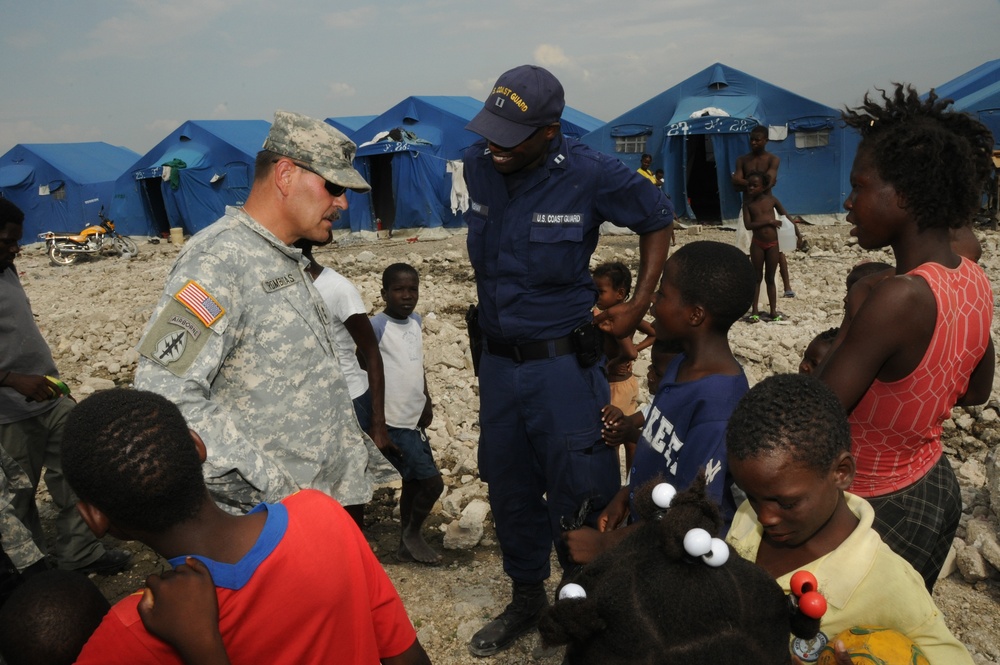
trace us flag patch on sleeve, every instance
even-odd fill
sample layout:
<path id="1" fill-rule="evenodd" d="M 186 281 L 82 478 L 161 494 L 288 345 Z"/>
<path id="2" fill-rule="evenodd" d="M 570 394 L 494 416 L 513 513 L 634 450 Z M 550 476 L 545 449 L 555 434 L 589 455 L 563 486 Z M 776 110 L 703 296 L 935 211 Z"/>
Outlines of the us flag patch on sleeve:
<path id="1" fill-rule="evenodd" d="M 207 328 L 221 318 L 225 312 L 219 303 L 194 280 L 190 280 L 174 297 L 201 321 Z"/>

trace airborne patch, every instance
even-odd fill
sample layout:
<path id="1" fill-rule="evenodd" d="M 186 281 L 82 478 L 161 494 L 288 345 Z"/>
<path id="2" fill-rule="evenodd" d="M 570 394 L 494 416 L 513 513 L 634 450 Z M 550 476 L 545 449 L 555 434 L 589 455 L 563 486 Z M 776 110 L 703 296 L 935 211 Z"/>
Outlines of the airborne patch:
<path id="1" fill-rule="evenodd" d="M 198 318 L 191 316 L 191 309 L 177 299 L 169 299 L 140 342 L 138 350 L 141 355 L 166 368 L 176 376 L 182 376 L 187 372 L 202 350 L 214 335 L 205 333 L 213 331 L 217 334 L 224 332 L 224 322 L 219 323 L 216 328 L 209 328 Z"/>

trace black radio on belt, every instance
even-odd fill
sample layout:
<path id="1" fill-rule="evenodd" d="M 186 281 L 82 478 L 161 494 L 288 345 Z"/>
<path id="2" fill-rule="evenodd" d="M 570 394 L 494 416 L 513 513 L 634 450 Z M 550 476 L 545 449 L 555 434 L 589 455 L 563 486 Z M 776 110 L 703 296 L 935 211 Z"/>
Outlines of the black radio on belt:
<path id="1" fill-rule="evenodd" d="M 592 322 L 587 322 L 574 329 L 569 336 L 574 348 L 578 362 L 581 367 L 587 368 L 596 364 L 603 354 L 604 348 L 604 332 Z"/>

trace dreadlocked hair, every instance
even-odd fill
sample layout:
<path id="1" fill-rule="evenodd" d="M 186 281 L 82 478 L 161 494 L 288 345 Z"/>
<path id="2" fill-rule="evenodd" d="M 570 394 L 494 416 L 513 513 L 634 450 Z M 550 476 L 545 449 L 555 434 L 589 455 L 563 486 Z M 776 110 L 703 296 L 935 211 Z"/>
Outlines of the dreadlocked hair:
<path id="1" fill-rule="evenodd" d="M 85 399 L 70 413 L 65 426 L 62 448 L 63 469 L 69 483 L 80 499 L 97 507 L 115 524 L 149 532 L 161 532 L 196 515 L 207 495 L 198 454 L 186 422 L 177 407 L 167 399 L 155 393 L 121 388 L 96 393 Z"/>
<path id="2" fill-rule="evenodd" d="M 917 222 L 919 230 L 937 227 L 957 228 L 969 223 L 979 206 L 984 188 L 993 171 L 992 154 L 993 138 L 989 129 L 970 115 L 948 109 L 953 100 L 940 99 L 932 89 L 923 100 L 910 84 L 895 83 L 891 95 L 879 88 L 880 100 L 866 92 L 862 106 L 843 110 L 843 121 L 860 132 L 862 140 L 857 152 L 868 151 L 881 179 L 892 185 L 904 198 L 907 210 Z"/>
<path id="3" fill-rule="evenodd" d="M 538 628 L 546 645 L 567 644 L 566 661 L 569 665 L 611 665 L 640 663 L 650 665 L 714 665 L 725 662 L 766 665 L 787 662 L 789 634 L 794 626 L 796 633 L 813 637 L 819 625 L 793 610 L 779 585 L 762 569 L 732 553 L 724 565 L 715 568 L 684 553 L 683 540 L 690 528 L 701 528 L 716 534 L 721 523 L 717 506 L 705 496 L 705 481 L 703 473 L 688 489 L 676 495 L 666 512 L 655 505 L 650 498 L 657 479 L 637 490 L 636 505 L 643 519 L 627 538 L 583 568 L 573 581 L 584 588 L 587 598 L 560 599 L 544 612 Z"/>

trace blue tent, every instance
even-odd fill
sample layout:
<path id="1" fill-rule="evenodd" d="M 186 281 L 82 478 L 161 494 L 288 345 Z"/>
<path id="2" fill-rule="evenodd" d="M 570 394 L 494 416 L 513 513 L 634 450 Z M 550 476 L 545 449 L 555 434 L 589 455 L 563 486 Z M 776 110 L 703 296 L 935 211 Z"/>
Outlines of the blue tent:
<path id="1" fill-rule="evenodd" d="M 242 205 L 248 196 L 253 178 L 255 156 L 261 148 L 270 128 L 270 123 L 262 120 L 208 120 L 185 122 L 129 167 L 116 183 L 115 199 L 111 209 L 113 218 L 136 233 L 158 235 L 166 232 L 172 227 L 179 227 L 192 234 L 218 220 L 227 205 Z"/>
<path id="2" fill-rule="evenodd" d="M 662 168 L 665 172 L 664 190 L 672 198 L 679 215 L 706 221 L 733 221 L 740 219 L 741 199 L 730 180 L 738 156 L 749 152 L 749 132 L 755 125 L 768 125 L 771 140 L 766 148 L 781 159 L 776 195 L 791 214 L 832 214 L 842 212 L 842 203 L 849 190 L 849 174 L 859 137 L 839 122 L 840 112 L 717 62 L 584 136 L 582 142 L 616 157 L 636 169 L 642 152 L 653 155 L 653 169 Z"/>
<path id="3" fill-rule="evenodd" d="M 383 228 L 413 228 L 460 227 L 463 223 L 461 214 L 452 204 L 452 170 L 466 147 L 479 140 L 479 136 L 465 129 L 465 125 L 483 108 L 483 102 L 467 96 L 413 96 L 405 99 L 349 135 L 359 146 L 354 165 L 372 185 L 372 192 L 363 194 L 348 192 L 349 205 L 337 228 L 349 228 L 353 231 L 376 230 L 376 220 L 381 220 Z M 602 121 L 568 107 L 563 114 L 563 133 L 578 137 L 600 126 Z"/>
<path id="4" fill-rule="evenodd" d="M 18 144 L 0 159 L 0 195 L 16 204 L 25 214 L 24 243 L 35 242 L 37 234 L 47 231 L 66 232 L 78 232 L 87 226 L 99 223 L 98 213 L 103 206 L 106 214 L 112 202 L 115 181 L 139 155 L 131 150 L 101 142 L 55 144 Z"/>
<path id="5" fill-rule="evenodd" d="M 326 123 L 334 127 L 346 135 L 350 136 L 352 134 L 363 126 L 374 120 L 377 116 L 373 115 L 364 115 L 362 116 L 348 116 L 330 117 L 325 119 Z"/>
<path id="6" fill-rule="evenodd" d="M 994 139 L 994 150 L 1000 150 L 1000 59 L 987 62 L 936 88 L 936 92 L 940 97 L 954 99 L 954 109 L 974 115 L 992 131 Z"/>

